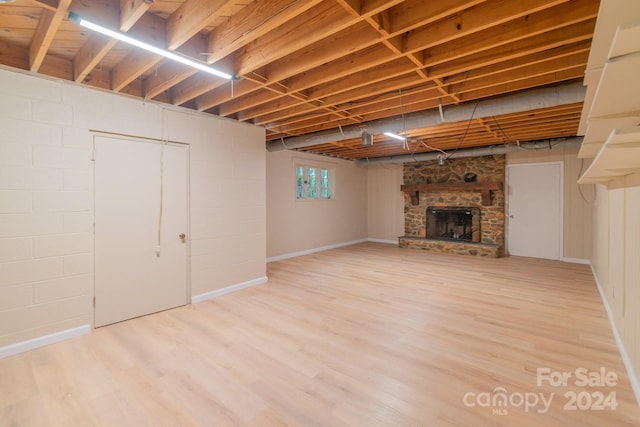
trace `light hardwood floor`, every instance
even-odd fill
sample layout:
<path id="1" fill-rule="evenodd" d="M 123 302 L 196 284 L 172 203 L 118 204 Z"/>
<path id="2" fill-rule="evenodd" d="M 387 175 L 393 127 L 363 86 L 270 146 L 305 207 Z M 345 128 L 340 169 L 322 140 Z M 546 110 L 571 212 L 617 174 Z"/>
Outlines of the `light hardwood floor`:
<path id="1" fill-rule="evenodd" d="M 269 283 L 204 302 L 97 329 L 89 335 L 0 360 L 0 426 L 191 426 L 280 426 L 639 426 L 640 412 L 588 266 L 522 258 L 482 259 L 395 248 L 389 245 L 366 243 L 268 264 Z M 576 370 L 582 368 L 593 375 L 602 368 L 616 375 L 615 385 L 576 386 Z M 616 410 L 565 409 L 573 392 L 582 408 L 598 400 L 598 392 L 616 397 Z M 537 385 L 537 368 L 571 373 L 566 386 Z M 547 412 L 542 402 L 526 410 L 520 398 L 535 402 L 534 396 L 552 401 Z M 485 400 L 503 392 L 509 399 L 504 407 Z"/>

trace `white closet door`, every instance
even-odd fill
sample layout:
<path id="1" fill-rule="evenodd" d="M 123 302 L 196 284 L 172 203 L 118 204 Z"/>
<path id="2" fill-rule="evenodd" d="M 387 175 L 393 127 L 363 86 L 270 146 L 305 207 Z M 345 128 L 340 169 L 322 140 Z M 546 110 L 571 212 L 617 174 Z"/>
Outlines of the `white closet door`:
<path id="1" fill-rule="evenodd" d="M 562 256 L 562 194 L 563 178 L 562 163 L 542 163 L 536 164 L 510 165 L 507 169 L 508 181 L 508 251 L 510 255 L 559 260 Z"/>
<path id="2" fill-rule="evenodd" d="M 187 286 L 188 165 L 188 146 L 174 144 L 165 144 L 104 137 L 95 137 L 95 327 L 101 326 L 186 304 L 188 291 Z M 158 224 L 162 199 L 162 222 Z M 158 230 L 160 230 L 160 245 L 158 248 Z"/>

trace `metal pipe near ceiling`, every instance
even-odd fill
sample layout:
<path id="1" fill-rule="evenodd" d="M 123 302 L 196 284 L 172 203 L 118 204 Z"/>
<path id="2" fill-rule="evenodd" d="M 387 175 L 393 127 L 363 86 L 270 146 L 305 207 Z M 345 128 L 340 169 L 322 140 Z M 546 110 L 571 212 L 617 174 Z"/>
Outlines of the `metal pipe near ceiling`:
<path id="1" fill-rule="evenodd" d="M 421 161 L 439 160 L 442 159 L 447 160 L 452 159 L 503 154 L 519 151 L 527 150 L 531 151 L 552 150 L 564 148 L 579 148 L 583 139 L 582 137 L 572 137 L 572 138 L 514 143 L 506 145 L 500 145 L 485 147 L 461 149 L 451 152 L 445 155 L 439 152 L 420 153 L 413 155 L 403 155 L 387 157 L 382 157 L 370 159 L 361 159 L 357 161 L 358 164 L 367 165 L 394 164 L 398 164 Z"/>
<path id="2" fill-rule="evenodd" d="M 335 129 L 270 141 L 266 145 L 268 151 L 278 151 L 303 148 L 315 145 L 350 139 L 360 138 L 363 130 L 370 134 L 382 134 L 387 131 L 396 131 L 423 128 L 437 125 L 442 123 L 443 115 L 447 123 L 461 122 L 470 120 L 557 106 L 580 102 L 584 102 L 586 90 L 581 81 L 549 87 L 529 90 L 507 95 L 445 108 L 442 116 L 439 109 L 417 112 L 378 120 L 350 126 L 343 126 L 339 129 Z"/>

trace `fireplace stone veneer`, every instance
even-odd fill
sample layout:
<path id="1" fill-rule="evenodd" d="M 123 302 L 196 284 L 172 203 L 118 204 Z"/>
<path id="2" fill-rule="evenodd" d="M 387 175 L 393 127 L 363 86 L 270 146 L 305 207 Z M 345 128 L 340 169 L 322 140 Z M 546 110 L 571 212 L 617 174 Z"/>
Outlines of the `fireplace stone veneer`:
<path id="1" fill-rule="evenodd" d="M 503 187 L 505 171 L 505 155 L 493 155 L 458 159 L 449 159 L 441 166 L 434 162 L 417 162 L 404 165 L 404 200 L 405 234 L 399 238 L 399 246 L 441 252 L 492 257 L 501 257 L 504 252 L 504 233 L 505 225 L 504 210 L 505 200 Z M 428 209 L 457 211 L 472 208 L 477 214 L 474 239 L 460 238 L 460 231 L 446 231 L 451 235 L 445 236 L 434 236 L 429 232 L 427 219 Z M 464 181 L 464 175 L 472 173 L 477 176 L 477 183 L 468 183 Z"/>

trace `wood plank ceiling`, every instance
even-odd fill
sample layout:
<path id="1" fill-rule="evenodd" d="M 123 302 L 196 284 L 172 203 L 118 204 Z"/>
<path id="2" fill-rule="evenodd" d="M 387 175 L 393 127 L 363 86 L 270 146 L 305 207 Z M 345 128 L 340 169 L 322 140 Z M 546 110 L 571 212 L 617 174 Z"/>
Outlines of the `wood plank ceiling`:
<path id="1" fill-rule="evenodd" d="M 266 127 L 268 141 L 371 122 L 379 119 L 463 104 L 537 87 L 583 80 L 600 1 L 588 0 L 216 0 L 17 0 L 0 4 L 0 64 L 92 86 L 228 117 Z M 441 150 L 576 136 L 582 103 L 575 104 L 408 130 L 410 152 Z M 155 45 L 210 64 L 239 78 L 231 82 L 190 68 L 87 30 L 67 18 L 69 11 Z M 359 138 L 306 147 L 301 150 L 352 159 L 408 154 L 404 143 L 375 134 L 373 147 L 363 147 Z"/>

